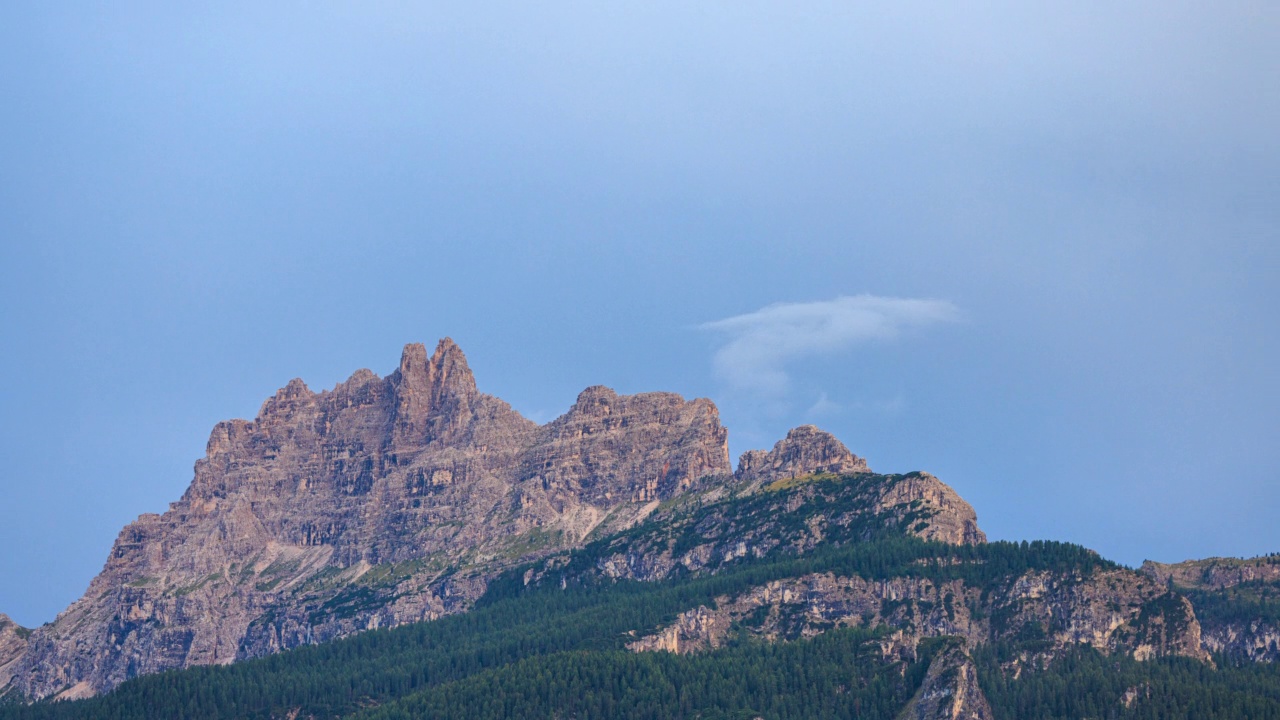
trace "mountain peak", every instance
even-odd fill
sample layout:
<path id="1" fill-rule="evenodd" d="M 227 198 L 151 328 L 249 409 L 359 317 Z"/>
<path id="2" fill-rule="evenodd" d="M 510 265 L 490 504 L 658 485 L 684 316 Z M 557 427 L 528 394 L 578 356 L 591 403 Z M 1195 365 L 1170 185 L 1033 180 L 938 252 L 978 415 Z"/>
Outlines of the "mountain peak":
<path id="1" fill-rule="evenodd" d="M 433 354 L 428 358 L 423 343 L 411 343 L 404 346 L 399 368 L 389 379 L 395 394 L 395 414 L 393 440 L 397 445 L 426 443 L 436 438 L 443 426 L 457 427 L 466 425 L 478 393 L 474 376 L 461 349 L 448 337 L 440 340 Z"/>
<path id="2" fill-rule="evenodd" d="M 866 460 L 850 452 L 847 447 L 831 434 L 812 425 L 803 425 L 793 429 L 768 452 L 756 450 L 746 452 L 740 458 L 736 476 L 739 481 L 755 480 L 765 482 L 816 473 L 828 473 L 843 474 L 869 472 Z"/>

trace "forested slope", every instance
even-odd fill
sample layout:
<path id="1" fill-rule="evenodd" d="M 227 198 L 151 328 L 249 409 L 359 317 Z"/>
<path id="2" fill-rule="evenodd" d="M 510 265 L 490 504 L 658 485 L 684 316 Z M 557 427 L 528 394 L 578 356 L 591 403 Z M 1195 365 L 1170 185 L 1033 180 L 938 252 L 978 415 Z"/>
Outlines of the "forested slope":
<path id="1" fill-rule="evenodd" d="M 983 702 L 956 709 L 956 717 L 1035 718 L 1280 718 L 1280 675 L 1275 666 L 1204 654 L 1188 644 L 1199 630 L 1190 602 L 1166 584 L 1120 567 L 1079 546 L 1055 542 L 953 544 L 924 540 L 909 533 L 933 511 L 921 503 L 887 507 L 878 500 L 907 477 L 860 474 L 803 478 L 740 496 L 690 498 L 664 506 L 641 525 L 511 570 L 494 580 L 470 612 L 298 649 L 229 666 L 193 668 L 137 678 L 96 699 L 0 708 L 0 718 L 331 718 L 504 717 L 896 718 L 929 677 L 976 676 Z M 707 617 L 708 641 L 670 651 L 645 650 L 641 645 L 693 617 Z"/>

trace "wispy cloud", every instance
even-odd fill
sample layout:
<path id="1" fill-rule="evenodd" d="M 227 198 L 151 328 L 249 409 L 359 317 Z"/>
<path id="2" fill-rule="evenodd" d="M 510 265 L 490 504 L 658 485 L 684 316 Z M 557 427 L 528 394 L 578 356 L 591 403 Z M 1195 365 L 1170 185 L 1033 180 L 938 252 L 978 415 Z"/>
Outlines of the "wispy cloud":
<path id="1" fill-rule="evenodd" d="M 809 357 L 836 354 L 868 342 L 894 339 L 905 329 L 958 320 L 960 313 L 949 301 L 860 295 L 816 302 L 772 304 L 756 311 L 702 324 L 700 328 L 724 334 L 727 342 L 716 351 L 713 362 L 716 372 L 723 380 L 735 388 L 765 395 L 781 395 L 789 388 L 788 364 Z"/>

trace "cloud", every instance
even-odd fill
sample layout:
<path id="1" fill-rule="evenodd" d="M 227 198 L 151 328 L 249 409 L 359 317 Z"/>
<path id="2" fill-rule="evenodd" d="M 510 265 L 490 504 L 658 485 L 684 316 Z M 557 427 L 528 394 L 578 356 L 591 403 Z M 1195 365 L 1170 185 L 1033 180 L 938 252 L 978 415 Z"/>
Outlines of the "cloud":
<path id="1" fill-rule="evenodd" d="M 811 417 L 820 417 L 837 415 L 842 412 L 845 408 L 839 403 L 832 401 L 825 392 L 822 392 L 817 400 L 805 411 L 805 415 Z"/>
<path id="2" fill-rule="evenodd" d="M 727 341 L 715 353 L 713 365 L 720 378 L 735 388 L 765 395 L 781 395 L 789 388 L 788 364 L 805 358 L 841 353 L 861 344 L 894 339 L 906 329 L 959 320 L 959 310 L 949 301 L 860 295 L 816 302 L 772 304 L 756 311 L 702 324 L 699 328 L 723 334 Z"/>

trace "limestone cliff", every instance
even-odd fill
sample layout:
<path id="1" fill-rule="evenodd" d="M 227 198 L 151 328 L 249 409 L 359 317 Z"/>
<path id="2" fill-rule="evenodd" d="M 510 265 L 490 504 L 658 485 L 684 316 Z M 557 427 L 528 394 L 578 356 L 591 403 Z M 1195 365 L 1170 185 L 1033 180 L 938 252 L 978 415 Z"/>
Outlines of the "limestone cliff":
<path id="1" fill-rule="evenodd" d="M 1231 657 L 1261 662 L 1280 662 L 1280 553 L 1254 558 L 1212 558 L 1169 564 L 1147 561 L 1140 567 L 1141 572 L 1188 595 L 1200 610 L 1203 632 L 1202 644 L 1208 652 L 1225 654 Z"/>
<path id="2" fill-rule="evenodd" d="M 27 639 L 31 631 L 18 625 L 5 615 L 0 613 L 0 696 L 3 696 L 9 687 L 13 672 L 13 668 L 18 660 L 26 650 L 28 643 Z"/>
<path id="3" fill-rule="evenodd" d="M 256 418 L 218 423 L 188 491 L 162 515 L 144 515 L 121 532 L 104 568 L 81 599 L 31 636 L 29 648 L 7 668 L 18 691 L 30 698 L 79 697 L 102 692 L 135 675 L 191 665 L 221 663 L 342 636 L 365 629 L 427 619 L 466 608 L 485 588 L 485 577 L 515 561 L 578 542 L 606 517 L 640 518 L 636 509 L 679 493 L 704 476 L 729 476 L 726 436 L 714 404 L 664 392 L 622 397 L 605 388 L 589 388 L 566 415 L 541 428 L 498 399 L 479 392 L 461 349 L 445 338 L 430 356 L 420 343 L 405 347 L 398 369 L 385 379 L 362 369 L 330 391 L 314 392 L 295 379 L 264 403 Z"/>
<path id="4" fill-rule="evenodd" d="M 714 609 L 699 607 L 681 614 L 672 624 L 631 644 L 631 649 L 688 652 L 719 647 L 736 627 L 769 640 L 811 636 L 836 627 L 896 627 L 895 645 L 913 649 L 923 638 L 957 636 L 973 647 L 1007 637 L 1037 637 L 1042 660 L 1074 645 L 1088 645 L 1107 653 L 1124 653 L 1140 659 L 1176 655 L 1207 661 L 1209 656 L 1201 647 L 1201 628 L 1187 600 L 1128 570 L 1118 568 L 1085 576 L 1030 572 L 994 587 L 972 586 L 959 579 L 941 582 L 915 577 L 899 577 L 877 580 L 823 573 L 773 581 L 735 597 L 718 598 Z"/>

